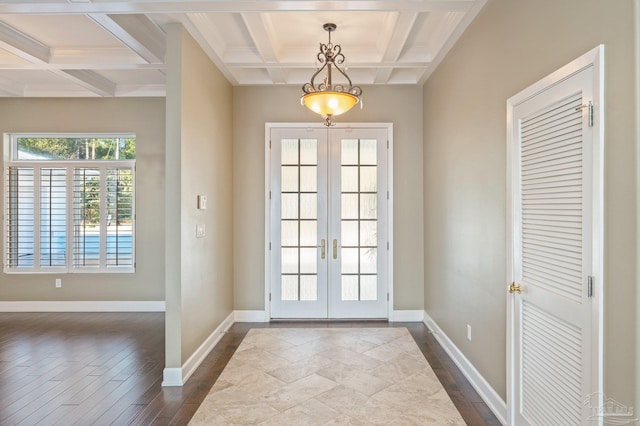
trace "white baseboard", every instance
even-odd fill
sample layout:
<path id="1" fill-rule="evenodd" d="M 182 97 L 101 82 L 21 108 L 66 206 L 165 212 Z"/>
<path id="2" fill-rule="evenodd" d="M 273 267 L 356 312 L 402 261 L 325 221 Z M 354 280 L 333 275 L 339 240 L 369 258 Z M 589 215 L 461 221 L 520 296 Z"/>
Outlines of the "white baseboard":
<path id="1" fill-rule="evenodd" d="M 390 312 L 389 318 L 389 322 L 422 322 L 424 318 L 424 310 L 395 310 Z"/>
<path id="2" fill-rule="evenodd" d="M 165 312 L 165 301 L 0 301 L 0 312 Z"/>
<path id="3" fill-rule="evenodd" d="M 234 318 L 235 322 L 239 322 L 243 323 L 248 322 L 256 322 L 258 323 L 269 322 L 269 318 L 266 311 L 261 311 L 239 310 L 235 310 L 234 313 Z"/>
<path id="4" fill-rule="evenodd" d="M 472 364 L 426 312 L 423 312 L 425 325 L 430 329 L 433 335 L 471 384 L 494 414 L 503 425 L 507 425 L 507 408 L 506 403 L 497 393 Z"/>
<path id="5" fill-rule="evenodd" d="M 163 379 L 162 386 L 182 386 L 190 377 L 200 365 L 206 357 L 220 340 L 224 334 L 234 323 L 234 312 L 231 312 L 225 319 L 209 336 L 191 356 L 187 360 L 181 368 L 165 368 L 163 372 Z"/>

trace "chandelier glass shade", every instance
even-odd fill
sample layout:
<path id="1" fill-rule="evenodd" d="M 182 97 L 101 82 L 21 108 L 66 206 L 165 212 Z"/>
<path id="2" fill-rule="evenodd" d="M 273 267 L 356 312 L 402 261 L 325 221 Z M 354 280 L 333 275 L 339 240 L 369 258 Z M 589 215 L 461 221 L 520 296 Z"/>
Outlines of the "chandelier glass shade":
<path id="1" fill-rule="evenodd" d="M 322 27 L 329 33 L 329 40 L 327 44 L 321 42 L 317 60 L 322 65 L 312 76 L 310 82 L 304 84 L 302 88 L 304 93 L 301 99 L 301 103 L 314 112 L 320 114 L 324 119 L 324 124 L 330 127 L 333 123 L 333 117 L 345 113 L 358 103 L 362 105 L 361 101 L 362 89 L 358 86 L 353 85 L 350 78 L 340 66 L 344 64 L 346 57 L 342 54 L 340 45 L 332 45 L 331 40 L 331 32 L 337 28 L 336 24 L 328 23 Z M 334 84 L 333 77 L 335 71 L 343 82 Z M 315 82 L 318 77 L 321 81 Z M 319 76 L 324 72 L 324 77 Z"/>

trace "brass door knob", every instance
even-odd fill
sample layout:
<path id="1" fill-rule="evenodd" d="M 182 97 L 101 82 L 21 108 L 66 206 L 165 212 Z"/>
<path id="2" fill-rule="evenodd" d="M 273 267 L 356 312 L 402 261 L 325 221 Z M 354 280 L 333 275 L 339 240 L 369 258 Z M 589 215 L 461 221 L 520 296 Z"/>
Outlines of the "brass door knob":
<path id="1" fill-rule="evenodd" d="M 511 294 L 515 293 L 520 294 L 521 292 L 521 287 L 520 285 L 515 283 L 516 282 L 513 282 L 509 285 L 508 292 Z"/>

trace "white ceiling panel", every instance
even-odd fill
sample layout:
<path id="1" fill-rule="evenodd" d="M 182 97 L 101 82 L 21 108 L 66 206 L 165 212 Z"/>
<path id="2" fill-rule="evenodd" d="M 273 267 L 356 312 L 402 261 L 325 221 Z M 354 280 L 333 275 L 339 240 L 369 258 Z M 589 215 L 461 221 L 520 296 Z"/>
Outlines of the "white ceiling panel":
<path id="1" fill-rule="evenodd" d="M 53 47 L 61 46 L 70 47 L 117 47 L 121 45 L 115 38 L 95 24 L 88 16 L 82 15 L 0 15 L 0 20 L 17 30 L 28 35 L 46 46 Z"/>
<path id="2" fill-rule="evenodd" d="M 336 23 L 337 29 L 331 36 L 333 43 L 341 46 L 349 76 L 354 84 L 421 84 L 428 76 L 482 7 L 487 0 L 414 0 L 408 1 L 370 0 L 323 0 L 198 1 L 192 0 L 23 0 L 0 2 L 0 96 L 165 96 L 165 75 L 166 24 L 174 22 L 182 23 L 231 83 L 237 85 L 301 84 L 308 82 L 318 65 L 316 58 L 321 43 L 328 43 L 328 33 L 321 27 L 326 23 Z"/>

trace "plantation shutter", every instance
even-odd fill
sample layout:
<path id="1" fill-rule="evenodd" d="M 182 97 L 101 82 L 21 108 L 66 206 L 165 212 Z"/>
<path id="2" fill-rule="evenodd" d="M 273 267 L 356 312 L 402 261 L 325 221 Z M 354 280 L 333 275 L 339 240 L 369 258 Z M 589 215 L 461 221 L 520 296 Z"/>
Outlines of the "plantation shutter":
<path id="1" fill-rule="evenodd" d="M 94 167 L 82 167 L 62 166 L 48 167 L 36 165 L 32 166 L 7 166 L 5 176 L 5 247 L 4 270 L 13 272 L 94 270 L 101 271 L 131 270 L 135 266 L 134 255 L 134 168 L 125 166 L 119 167 L 100 166 Z"/>

